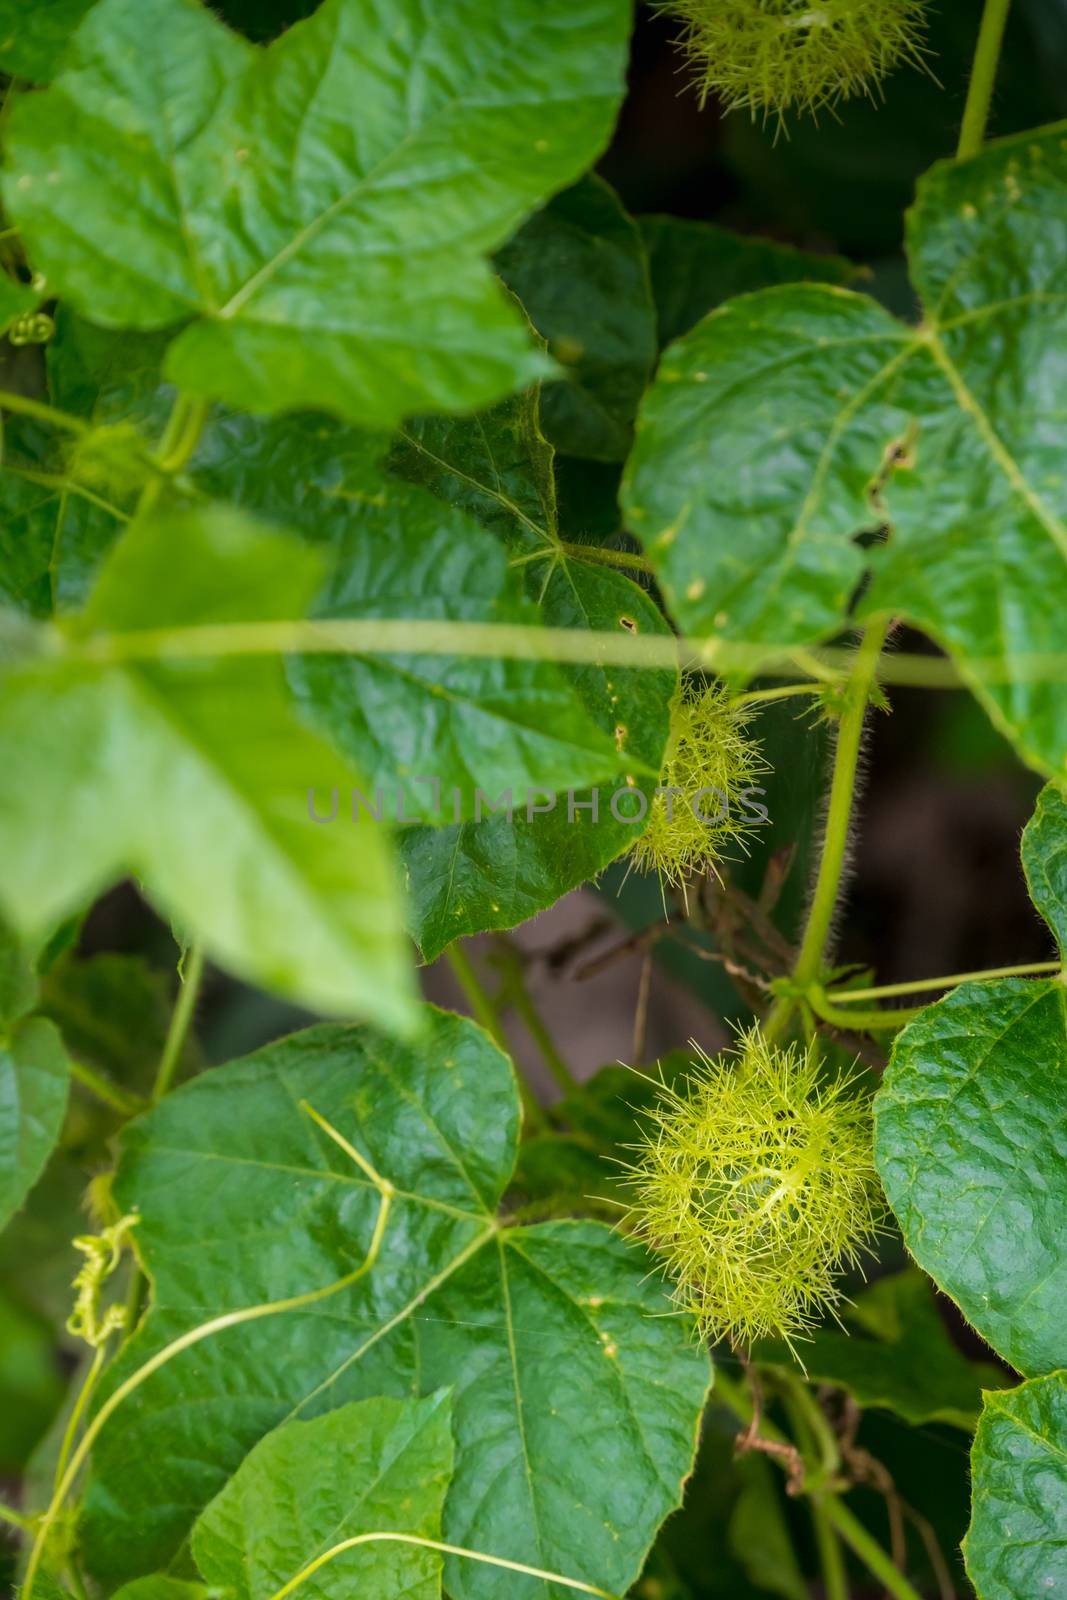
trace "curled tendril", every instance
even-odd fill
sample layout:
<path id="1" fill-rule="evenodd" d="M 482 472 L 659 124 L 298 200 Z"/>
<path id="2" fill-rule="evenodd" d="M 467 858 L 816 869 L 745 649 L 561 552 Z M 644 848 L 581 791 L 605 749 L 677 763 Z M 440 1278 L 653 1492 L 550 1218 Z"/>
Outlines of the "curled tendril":
<path id="1" fill-rule="evenodd" d="M 714 94 L 727 110 L 748 109 L 755 115 L 780 117 L 790 110 L 813 113 L 860 94 L 872 96 L 885 76 L 902 62 L 923 65 L 927 0 L 662 0 L 658 9 L 682 23 L 681 45 L 695 70 L 701 100 Z"/>
<path id="2" fill-rule="evenodd" d="M 113 1304 L 102 1311 L 100 1301 L 104 1286 L 117 1269 L 133 1228 L 140 1219 L 134 1214 L 128 1214 L 97 1235 L 77 1236 L 72 1242 L 74 1247 L 87 1258 L 72 1282 L 76 1295 L 74 1307 L 66 1324 L 67 1330 L 74 1336 L 83 1340 L 94 1349 L 98 1349 L 112 1334 L 126 1326 L 127 1312 L 123 1304 Z"/>
<path id="3" fill-rule="evenodd" d="M 9 342 L 14 346 L 19 347 L 34 344 L 44 344 L 49 342 L 55 334 L 55 323 L 51 316 L 43 312 L 24 312 L 15 319 L 8 332 Z"/>

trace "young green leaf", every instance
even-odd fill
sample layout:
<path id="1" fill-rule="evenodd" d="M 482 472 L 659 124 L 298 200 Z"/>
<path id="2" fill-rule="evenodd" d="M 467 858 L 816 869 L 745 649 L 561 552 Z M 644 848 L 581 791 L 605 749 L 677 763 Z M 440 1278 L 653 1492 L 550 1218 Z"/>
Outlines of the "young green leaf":
<path id="1" fill-rule="evenodd" d="M 7 864 L 0 893 L 15 926 L 38 933 L 128 871 L 138 874 L 164 910 L 203 938 L 212 954 L 252 979 L 324 1010 L 362 1012 L 393 1026 L 409 1024 L 411 980 L 384 837 L 379 830 L 360 838 L 314 825 L 308 817 L 308 790 L 350 789 L 357 779 L 338 757 L 294 719 L 277 662 L 251 657 L 220 663 L 114 663 L 87 658 L 72 644 L 7 674 L 0 716 L 0 845 Z M 321 574 L 313 553 L 232 513 L 198 509 L 134 523 L 108 560 L 76 629 L 77 637 L 118 636 L 144 628 L 290 617 L 308 603 Z M 51 819 L 47 834 L 38 826 L 43 813 Z"/>
<path id="2" fill-rule="evenodd" d="M 92 1569 L 112 1581 L 169 1561 L 195 1514 L 271 1427 L 371 1396 L 454 1392 L 456 1467 L 443 1521 L 447 1541 L 625 1591 L 688 1469 L 707 1381 L 707 1361 L 678 1320 L 655 1315 L 665 1304 L 641 1254 L 597 1223 L 501 1227 L 495 1211 L 514 1164 L 520 1107 L 509 1062 L 471 1022 L 427 1008 L 422 1047 L 412 1050 L 364 1030 L 322 1025 L 192 1081 L 127 1129 L 115 1192 L 119 1206 L 139 1209 L 138 1245 L 154 1287 L 150 1313 L 105 1380 L 105 1395 L 172 1339 L 220 1313 L 318 1289 L 314 1303 L 225 1330 L 162 1366 L 128 1397 L 97 1440 L 83 1533 Z M 378 1262 L 360 1281 L 342 1283 L 365 1258 L 380 1207 L 375 1187 L 304 1110 L 303 1101 L 352 1143 L 396 1189 Z M 456 1600 L 485 1600 L 500 1593 L 499 1573 L 462 1562 L 448 1564 L 447 1587 Z M 544 1600 L 553 1592 L 533 1581 L 522 1592 Z M 596 1428 L 575 1426 L 593 1414 Z"/>
<path id="3" fill-rule="evenodd" d="M 192 1533 L 192 1554 L 207 1583 L 238 1600 L 266 1600 L 315 1560 L 348 1539 L 375 1532 L 398 1532 L 439 1539 L 442 1511 L 452 1469 L 453 1451 L 448 1394 L 440 1393 L 423 1400 L 373 1398 L 348 1404 L 314 1420 L 289 1420 L 262 1439 L 199 1518 Z M 441 1557 L 432 1551 L 395 1543 L 369 1543 L 338 1554 L 319 1568 L 305 1590 L 322 1600 L 397 1600 L 440 1600 Z"/>
<path id="4" fill-rule="evenodd" d="M 908 231 L 909 262 L 925 313 L 920 327 L 907 327 L 864 296 L 816 285 L 772 289 L 729 302 L 668 351 L 642 411 L 623 493 L 630 525 L 645 545 L 681 629 L 767 645 L 811 642 L 840 630 L 865 571 L 874 577 L 859 606 L 863 616 L 902 614 L 945 645 L 993 718 L 1037 770 L 1061 774 L 1067 757 L 1067 703 L 1056 680 L 1067 596 L 1067 491 L 1055 423 L 1066 303 L 1058 290 L 1067 261 L 1067 152 L 1061 127 L 993 145 L 974 161 L 936 166 L 922 181 Z M 861 549 L 856 536 L 882 532 L 887 540 Z"/>
<path id="5" fill-rule="evenodd" d="M 911 1252 L 999 1354 L 1024 1374 L 1043 1374 L 1067 1363 L 1067 1266 L 1061 1244 L 1067 1224 L 1067 1199 L 1061 1179 L 1064 1140 L 1067 1135 L 1067 986 L 1059 977 L 1029 981 L 1014 979 L 962 984 L 901 1031 L 876 1104 L 876 1158 L 885 1190 Z M 1067 809 L 1061 795 L 1050 785 L 1024 835 L 1023 855 L 1035 904 L 1061 937 L 1067 928 L 1061 858 Z"/>
<path id="6" fill-rule="evenodd" d="M 987 1395 L 972 1449 L 973 1510 L 971 1524 L 963 1546 L 968 1574 L 982 1600 L 1037 1600 L 1046 1595 L 1052 1596 L 1067 1583 L 1067 1543 L 1063 1540 L 1067 1519 L 1067 1375 L 1060 1372 L 1025 1383 L 1011 1391 Z"/>
<path id="7" fill-rule="evenodd" d="M 50 287 L 105 327 L 167 328 L 186 323 L 167 354 L 166 374 L 183 389 L 263 412 L 311 405 L 381 428 L 418 409 L 458 410 L 484 404 L 550 370 L 492 277 L 485 257 L 541 199 L 582 172 L 606 142 L 621 92 L 630 7 L 621 0 L 514 0 L 501 12 L 464 0 L 429 14 L 414 0 L 398 0 L 385 17 L 367 0 L 329 0 L 265 50 L 248 45 L 203 7 L 180 0 L 100 0 L 76 33 L 66 69 L 46 92 L 25 99 L 11 121 L 6 201 Z"/>

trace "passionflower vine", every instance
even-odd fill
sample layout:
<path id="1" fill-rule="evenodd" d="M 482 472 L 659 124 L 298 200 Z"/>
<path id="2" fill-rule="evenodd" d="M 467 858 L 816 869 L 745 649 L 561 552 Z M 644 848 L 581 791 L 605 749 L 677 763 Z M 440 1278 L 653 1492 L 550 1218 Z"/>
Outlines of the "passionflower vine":
<path id="1" fill-rule="evenodd" d="M 681 42 L 696 73 L 701 100 L 714 94 L 727 110 L 747 108 L 755 114 L 780 116 L 790 110 L 814 112 L 860 94 L 872 95 L 885 76 L 902 62 L 923 63 L 927 0 L 662 0 L 659 9 L 682 22 Z"/>
<path id="2" fill-rule="evenodd" d="M 631 1227 L 660 1259 L 677 1307 L 694 1316 L 701 1335 L 745 1349 L 761 1337 L 776 1335 L 790 1342 L 805 1333 L 842 1298 L 841 1274 L 876 1236 L 885 1209 L 873 1161 L 871 1110 L 856 1081 L 846 1076 L 828 1080 L 813 1049 L 772 1047 L 757 1026 L 739 1035 L 735 1048 L 714 1060 L 698 1050 L 683 1091 L 665 1089 L 646 1126 L 644 1140 L 628 1173 L 632 1198 Z"/>

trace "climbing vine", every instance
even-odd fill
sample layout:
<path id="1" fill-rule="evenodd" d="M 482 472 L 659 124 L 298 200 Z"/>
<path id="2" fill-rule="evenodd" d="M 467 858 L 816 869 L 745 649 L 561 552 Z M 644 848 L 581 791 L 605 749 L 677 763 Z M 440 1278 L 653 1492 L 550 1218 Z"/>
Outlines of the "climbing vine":
<path id="1" fill-rule="evenodd" d="M 728 113 L 734 174 L 788 172 L 833 134 L 800 118 L 882 101 L 909 72 L 960 134 L 919 177 L 904 239 L 909 276 L 764 237 L 792 231 L 789 203 L 762 233 L 664 214 L 634 218 L 595 167 L 617 144 L 635 19 L 626 0 L 326 0 L 263 12 L 186 0 L 0 0 L 4 219 L 0 237 L 0 1225 L 0 1414 L 10 1584 L 23 1600 L 284 1600 L 284 1596 L 644 1600 L 1034 1598 L 1067 1579 L 1067 1268 L 1063 1265 L 1067 920 L 1067 500 L 1062 431 L 1067 315 L 1067 124 L 989 133 L 1000 66 L 1014 44 L 1005 0 L 968 19 L 959 116 L 926 0 L 673 0 L 636 18 L 694 77 L 705 117 Z M 1019 867 L 1045 940 L 974 972 L 893 978 L 848 957 L 849 869 L 862 828 L 864 750 L 909 695 L 970 704 L 1036 793 Z M 619 972 L 626 961 L 627 1063 L 588 1070 L 554 982 Z M 699 1038 L 679 1033 L 681 978 L 701 1001 Z M 588 926 L 553 920 L 573 890 Z"/>

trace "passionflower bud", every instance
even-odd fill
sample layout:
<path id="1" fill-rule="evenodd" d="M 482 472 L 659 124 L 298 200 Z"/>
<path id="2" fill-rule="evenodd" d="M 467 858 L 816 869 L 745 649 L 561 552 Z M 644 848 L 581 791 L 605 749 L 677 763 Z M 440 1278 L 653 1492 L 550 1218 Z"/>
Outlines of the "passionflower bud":
<path id="1" fill-rule="evenodd" d="M 644 1141 L 628 1174 L 632 1200 L 631 1228 L 660 1259 L 677 1307 L 694 1317 L 701 1335 L 745 1348 L 761 1337 L 776 1335 L 788 1341 L 803 1335 L 841 1299 L 840 1277 L 876 1235 L 885 1209 L 873 1162 L 871 1106 L 852 1078 L 825 1079 L 814 1049 L 773 1048 L 757 1026 L 739 1036 L 735 1049 L 713 1061 L 699 1050 L 683 1092 L 666 1089 L 647 1122 Z"/>
<path id="2" fill-rule="evenodd" d="M 690 877 L 715 872 L 718 863 L 728 856 L 731 847 L 755 832 L 765 814 L 751 796 L 763 793 L 758 781 L 770 770 L 757 744 L 748 733 L 748 715 L 731 701 L 721 685 L 698 681 L 685 683 L 671 706 L 670 728 L 658 792 L 649 806 L 647 825 L 630 852 L 633 865 L 642 871 L 655 871 L 665 883 L 681 885 Z"/>
<path id="3" fill-rule="evenodd" d="M 696 72 L 701 100 L 713 93 L 727 110 L 746 108 L 756 114 L 780 116 L 791 110 L 814 112 L 860 94 L 872 96 L 883 78 L 901 62 L 922 63 L 927 0 L 663 0 L 659 8 L 684 26 L 680 42 Z"/>

